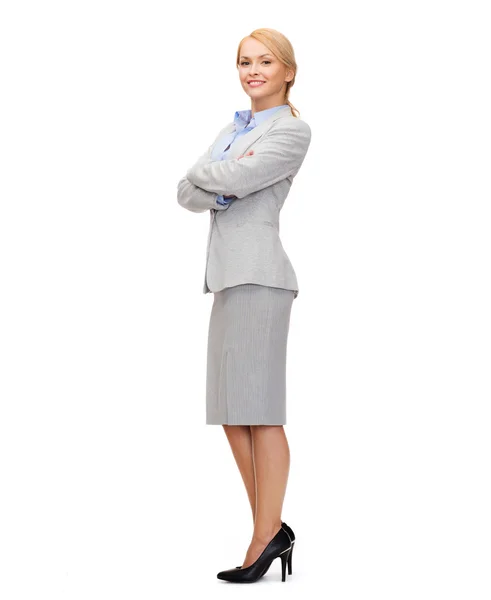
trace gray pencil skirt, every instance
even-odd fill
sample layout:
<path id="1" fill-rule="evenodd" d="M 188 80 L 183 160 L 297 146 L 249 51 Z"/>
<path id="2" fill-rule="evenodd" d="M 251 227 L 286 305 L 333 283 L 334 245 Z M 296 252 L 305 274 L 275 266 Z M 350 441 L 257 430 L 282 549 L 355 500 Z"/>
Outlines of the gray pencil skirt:
<path id="1" fill-rule="evenodd" d="M 215 292 L 209 324 L 207 356 L 206 395 L 206 424 L 253 425 L 286 425 L 286 374 L 287 342 L 294 291 L 255 284 L 242 284 Z"/>

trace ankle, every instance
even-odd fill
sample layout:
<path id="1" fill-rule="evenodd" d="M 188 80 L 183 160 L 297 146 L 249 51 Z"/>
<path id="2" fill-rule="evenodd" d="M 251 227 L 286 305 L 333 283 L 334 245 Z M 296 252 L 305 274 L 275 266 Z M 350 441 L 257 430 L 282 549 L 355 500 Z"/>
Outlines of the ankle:
<path id="1" fill-rule="evenodd" d="M 261 525 L 255 524 L 254 529 L 252 541 L 261 544 L 266 544 L 270 542 L 273 537 L 277 534 L 282 525 L 281 519 L 267 524 Z"/>

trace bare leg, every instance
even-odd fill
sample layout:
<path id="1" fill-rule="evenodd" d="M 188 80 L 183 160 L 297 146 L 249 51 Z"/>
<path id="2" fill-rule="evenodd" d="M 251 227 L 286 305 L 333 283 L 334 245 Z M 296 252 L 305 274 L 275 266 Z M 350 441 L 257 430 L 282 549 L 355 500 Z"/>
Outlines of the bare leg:
<path id="1" fill-rule="evenodd" d="M 252 449 L 252 441 L 250 425 L 223 425 L 235 459 L 245 485 L 252 511 L 253 518 L 253 522 L 255 521 L 256 501 L 255 476 Z"/>
<path id="2" fill-rule="evenodd" d="M 283 426 L 270 426 L 256 425 L 251 427 L 253 455 L 256 483 L 256 515 L 252 539 L 243 564 L 244 568 L 255 562 L 268 544 L 281 527 L 281 516 L 284 498 L 286 490 L 290 465 L 290 450 Z"/>

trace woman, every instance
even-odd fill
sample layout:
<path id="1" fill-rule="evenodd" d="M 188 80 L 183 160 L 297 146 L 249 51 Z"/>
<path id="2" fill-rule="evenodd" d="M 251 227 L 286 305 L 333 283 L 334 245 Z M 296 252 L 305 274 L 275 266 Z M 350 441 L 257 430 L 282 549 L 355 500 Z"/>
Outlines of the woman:
<path id="1" fill-rule="evenodd" d="M 311 137 L 310 127 L 293 113 L 294 109 L 288 98 L 297 69 L 292 45 L 284 35 L 272 29 L 257 29 L 239 43 L 237 55 L 237 66 L 242 87 L 251 100 L 251 110 L 237 111 L 233 122 L 222 128 L 214 143 L 178 183 L 178 203 L 195 213 L 210 210 L 210 226 L 203 293 L 214 292 L 208 336 L 206 403 L 206 424 L 222 424 L 244 482 L 252 509 L 254 527 L 251 541 L 242 566 L 219 572 L 217 578 L 229 581 L 250 583 L 262 577 L 276 557 L 281 557 L 283 582 L 287 561 L 290 575 L 294 533 L 281 517 L 290 464 L 289 448 L 283 426 L 286 422 L 286 353 L 291 307 L 298 294 L 298 284 L 294 270 L 279 238 L 279 213 L 308 150 Z"/>

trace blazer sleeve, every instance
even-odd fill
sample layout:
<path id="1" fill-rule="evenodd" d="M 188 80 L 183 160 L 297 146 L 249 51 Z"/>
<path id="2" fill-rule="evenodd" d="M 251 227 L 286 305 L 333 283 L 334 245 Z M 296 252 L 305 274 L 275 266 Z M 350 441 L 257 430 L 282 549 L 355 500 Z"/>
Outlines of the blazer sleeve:
<path id="1" fill-rule="evenodd" d="M 311 131 L 309 126 L 304 120 L 296 119 L 278 119 L 259 141 L 252 156 L 244 156 L 241 160 L 233 159 L 219 161 L 203 160 L 199 161 L 187 172 L 186 177 L 190 182 L 206 191 L 222 195 L 234 195 L 239 199 L 257 191 L 270 186 L 297 173 L 301 166 L 306 155 L 311 139 Z"/>
<path id="2" fill-rule="evenodd" d="M 196 186 L 188 180 L 186 175 L 179 180 L 177 187 L 177 201 L 182 207 L 194 212 L 204 212 L 209 209 L 224 210 L 228 209 L 228 204 L 223 205 L 216 202 L 217 194 L 212 193 Z M 193 168 L 205 163 L 211 162 L 211 152 L 215 144 L 226 130 L 231 126 L 227 124 L 220 132 L 214 141 L 209 147 L 205 153 L 198 158 Z"/>
<path id="3" fill-rule="evenodd" d="M 184 208 L 197 213 L 204 212 L 209 209 L 224 210 L 228 208 L 229 204 L 221 204 L 216 201 L 217 197 L 217 194 L 207 191 L 193 184 L 184 176 L 178 183 L 177 198 L 180 205 Z"/>

